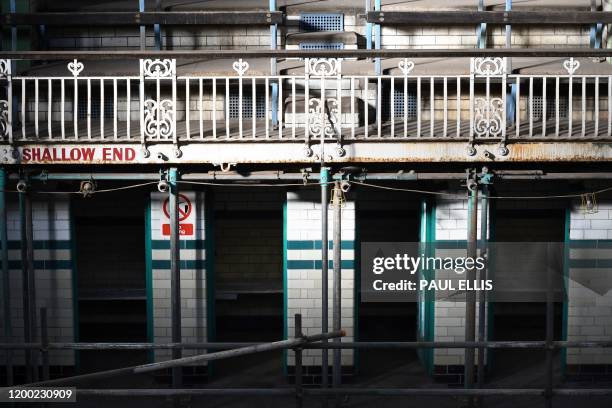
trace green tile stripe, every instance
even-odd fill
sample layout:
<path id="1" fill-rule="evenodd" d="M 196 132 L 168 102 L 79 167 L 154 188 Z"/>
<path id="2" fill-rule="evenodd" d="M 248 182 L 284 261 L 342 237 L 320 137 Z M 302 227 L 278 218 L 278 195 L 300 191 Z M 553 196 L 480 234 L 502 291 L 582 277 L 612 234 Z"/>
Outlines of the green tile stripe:
<path id="1" fill-rule="evenodd" d="M 73 263 L 71 260 L 34 260 L 34 270 L 51 270 L 72 269 Z M 18 270 L 22 268 L 22 264 L 21 260 L 10 260 L 8 263 L 9 269 L 14 270 Z M 2 263 L 0 260 L 0 267 Z"/>
<path id="2" fill-rule="evenodd" d="M 194 240 L 180 240 L 180 249 L 206 249 L 206 241 L 203 239 L 198 239 Z M 170 248 L 170 240 L 151 240 L 151 249 L 156 250 L 166 249 L 169 250 Z"/>
<path id="3" fill-rule="evenodd" d="M 320 240 L 291 240 L 286 242 L 287 250 L 318 250 L 322 249 L 322 244 Z M 352 240 L 341 241 L 341 249 L 348 250 L 355 249 L 355 242 Z M 329 249 L 333 249 L 333 241 L 329 241 Z"/>
<path id="4" fill-rule="evenodd" d="M 35 250 L 45 249 L 58 250 L 71 250 L 72 246 L 71 240 L 34 240 L 33 246 Z M 21 240 L 9 240 L 7 246 L 9 250 L 17 250 L 21 249 Z"/>
<path id="5" fill-rule="evenodd" d="M 206 269 L 207 263 L 206 259 L 199 259 L 197 260 L 180 260 L 180 269 Z M 166 260 L 152 260 L 151 265 L 153 270 L 165 269 L 170 270 L 171 266 L 170 259 Z"/>
<path id="6" fill-rule="evenodd" d="M 316 270 L 321 269 L 322 265 L 322 260 L 287 260 L 286 264 L 288 270 L 292 270 L 299 269 L 299 270 L 310 269 Z M 354 260 L 341 260 L 341 269 L 353 269 L 355 264 Z M 333 261 L 332 260 L 328 261 L 328 268 L 333 268 Z"/>
<path id="7" fill-rule="evenodd" d="M 568 264 L 569 268 L 573 268 L 577 269 L 582 268 L 612 268 L 612 259 L 606 258 L 594 258 L 596 259 L 582 258 L 578 259 L 572 258 L 570 254 Z M 612 249 L 612 240 L 603 239 L 601 240 L 568 240 L 570 249 Z"/>
<path id="8" fill-rule="evenodd" d="M 612 259 L 569 259 L 569 267 L 577 269 L 584 268 L 595 268 L 593 269 L 602 268 L 612 268 Z"/>
<path id="9" fill-rule="evenodd" d="M 595 249 L 608 249 L 612 248 L 612 240 L 569 240 L 569 248 Z"/>

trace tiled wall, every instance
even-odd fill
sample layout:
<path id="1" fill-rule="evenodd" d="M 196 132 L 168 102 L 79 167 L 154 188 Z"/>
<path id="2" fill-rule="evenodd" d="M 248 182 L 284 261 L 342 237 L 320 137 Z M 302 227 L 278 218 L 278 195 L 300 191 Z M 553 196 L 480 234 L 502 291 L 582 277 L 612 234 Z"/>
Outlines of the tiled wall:
<path id="1" fill-rule="evenodd" d="M 612 290 L 609 290 L 610 270 L 608 261 L 612 252 L 612 201 L 603 200 L 598 203 L 597 213 L 586 213 L 578 201 L 573 204 L 570 217 L 570 236 L 568 294 L 569 299 L 567 307 L 567 341 L 612 341 Z M 612 350 L 603 348 L 571 348 L 566 351 L 568 369 L 573 366 L 606 365 L 609 371 L 612 364 Z"/>
<path id="2" fill-rule="evenodd" d="M 183 342 L 207 342 L 207 318 L 206 275 L 205 216 L 205 193 L 181 192 L 191 200 L 194 214 L 193 218 L 194 230 L 194 236 L 181 236 L 180 242 L 181 288 L 181 316 L 182 338 Z M 171 302 L 170 269 L 170 244 L 169 237 L 162 235 L 162 224 L 169 222 L 162 210 L 162 204 L 169 194 L 151 193 L 151 267 L 149 283 L 152 296 L 152 307 L 153 341 L 157 343 L 166 343 L 171 342 Z M 170 358 L 171 350 L 157 350 L 154 355 L 157 361 Z M 183 351 L 183 355 L 197 354 L 204 352 L 201 350 Z"/>
<path id="3" fill-rule="evenodd" d="M 47 197 L 43 200 L 34 199 L 32 203 L 33 221 L 35 283 L 36 301 L 36 321 L 37 325 L 35 341 L 40 341 L 40 307 L 47 307 L 49 342 L 71 342 L 75 340 L 73 308 L 73 290 L 70 215 L 68 198 L 61 196 Z M 15 199 L 8 202 L 7 224 L 8 232 L 11 320 L 13 335 L 11 339 L 5 339 L 3 330 L 0 338 L 2 342 L 8 341 L 19 343 L 24 341 L 24 332 L 22 286 L 20 217 L 19 208 Z M 74 366 L 74 351 L 55 351 L 50 354 L 50 366 Z M 24 365 L 24 352 L 18 351 L 13 354 L 13 365 Z M 0 365 L 5 363 L 5 353 L 0 353 Z M 4 325 L 4 315 L 0 327 Z"/>
<path id="4" fill-rule="evenodd" d="M 468 203 L 466 189 L 462 190 L 451 190 L 447 192 L 460 196 L 464 195 L 466 199 L 444 196 L 439 196 L 436 201 L 435 217 L 436 229 L 435 233 L 436 241 L 436 257 L 453 256 L 465 256 L 466 248 L 468 221 Z M 444 342 L 465 340 L 465 302 L 439 300 L 435 302 L 434 341 Z M 464 349 L 445 349 L 437 348 L 434 352 L 434 366 L 455 366 L 464 364 Z M 478 238 L 480 238 L 480 210 L 478 210 Z M 440 277 L 441 271 L 436 271 L 436 277 Z M 478 324 L 478 315 L 476 321 L 476 331 Z"/>
<path id="5" fill-rule="evenodd" d="M 320 196 L 312 192 L 287 192 L 286 225 L 286 245 L 287 249 L 286 272 L 287 317 L 288 337 L 294 337 L 294 314 L 302 313 L 303 332 L 308 335 L 321 333 L 321 211 Z M 354 294 L 355 222 L 355 202 L 347 201 L 342 209 L 342 256 L 341 281 L 342 289 L 341 326 L 347 334 L 343 341 L 352 341 L 354 326 L 353 320 L 355 303 Z M 332 268 L 333 250 L 330 242 L 329 259 L 329 329 L 332 329 L 333 272 Z M 308 366 L 321 366 L 321 350 L 304 350 L 303 365 Z M 342 350 L 342 366 L 353 366 L 353 350 Z M 333 223 L 332 206 L 329 210 L 329 240 L 333 240 Z M 288 365 L 294 365 L 294 355 L 288 352 Z"/>

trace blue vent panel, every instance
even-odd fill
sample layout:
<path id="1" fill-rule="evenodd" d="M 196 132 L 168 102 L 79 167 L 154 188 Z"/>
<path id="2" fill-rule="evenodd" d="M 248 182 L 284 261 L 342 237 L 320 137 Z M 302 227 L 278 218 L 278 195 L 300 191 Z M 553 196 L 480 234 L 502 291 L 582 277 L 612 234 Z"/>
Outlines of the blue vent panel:
<path id="1" fill-rule="evenodd" d="M 300 31 L 344 31 L 343 20 L 343 14 L 335 13 L 302 13 L 300 17 Z"/>
<path id="2" fill-rule="evenodd" d="M 251 89 L 248 88 L 243 91 L 242 100 L 243 104 L 242 109 L 242 118 L 252 118 L 253 100 Z M 229 109 L 229 116 L 231 119 L 235 119 L 239 118 L 239 93 L 238 89 L 230 90 Z M 265 90 L 257 88 L 256 91 L 256 104 L 255 108 L 256 118 L 265 118 Z"/>
<path id="3" fill-rule="evenodd" d="M 344 44 L 342 43 L 326 43 L 322 42 L 318 43 L 316 42 L 312 42 L 314 43 L 301 43 L 299 44 L 299 48 L 303 50 L 324 50 L 331 49 L 329 50 L 338 49 L 344 49 Z"/>
<path id="4" fill-rule="evenodd" d="M 412 119 L 416 118 L 417 110 L 417 101 L 416 92 L 412 90 L 408 91 L 407 98 L 404 98 L 403 85 L 396 83 L 396 86 L 401 86 L 402 88 L 394 90 L 393 99 L 393 112 L 391 112 L 391 104 L 390 95 L 391 93 L 389 88 L 383 88 L 383 92 L 382 97 L 383 97 L 382 116 L 386 118 L 390 118 L 392 113 L 394 118 L 403 118 L 405 109 L 407 114 L 408 119 Z"/>
<path id="5" fill-rule="evenodd" d="M 541 119 L 543 115 L 543 107 L 544 103 L 542 95 L 534 95 L 532 99 L 533 109 L 533 117 Z M 554 96 L 547 96 L 546 101 L 546 115 L 547 119 L 551 119 L 556 117 L 556 102 Z M 560 95 L 559 100 L 559 114 L 560 118 L 567 118 L 569 110 L 569 101 L 567 96 Z M 527 116 L 530 112 L 529 99 L 528 98 L 527 109 Z"/>

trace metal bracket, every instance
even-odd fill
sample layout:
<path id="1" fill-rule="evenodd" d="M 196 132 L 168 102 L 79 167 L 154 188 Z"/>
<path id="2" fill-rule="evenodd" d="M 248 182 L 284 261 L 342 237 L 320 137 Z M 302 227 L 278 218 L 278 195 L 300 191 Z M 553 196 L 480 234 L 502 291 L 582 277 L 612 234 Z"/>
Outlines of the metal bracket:
<path id="1" fill-rule="evenodd" d="M 302 178 L 304 185 L 307 185 L 308 183 L 309 178 L 312 171 L 312 168 L 304 168 L 302 169 L 301 170 Z"/>
<path id="2" fill-rule="evenodd" d="M 212 163 L 214 167 L 215 166 L 219 166 L 222 172 L 226 173 L 230 171 L 232 167 L 236 167 L 237 163 L 231 163 L 227 162 L 229 163 Z"/>
<path id="3" fill-rule="evenodd" d="M 466 152 L 468 156 L 475 156 L 477 152 L 476 148 L 474 146 L 474 142 L 472 141 L 470 142 L 469 142 L 467 147 L 466 148 Z"/>
<path id="4" fill-rule="evenodd" d="M 144 158 L 149 158 L 151 154 L 150 150 L 143 144 L 142 147 L 141 152 Z"/>
<path id="5" fill-rule="evenodd" d="M 498 154 L 502 156 L 506 156 L 509 154 L 509 150 L 505 142 L 502 142 L 498 147 L 497 152 L 498 150 Z"/>
<path id="6" fill-rule="evenodd" d="M 479 185 L 493 185 L 493 179 L 494 175 L 485 165 L 479 174 L 476 169 L 466 169 L 466 180 L 464 185 L 468 190 L 473 191 L 478 188 Z"/>

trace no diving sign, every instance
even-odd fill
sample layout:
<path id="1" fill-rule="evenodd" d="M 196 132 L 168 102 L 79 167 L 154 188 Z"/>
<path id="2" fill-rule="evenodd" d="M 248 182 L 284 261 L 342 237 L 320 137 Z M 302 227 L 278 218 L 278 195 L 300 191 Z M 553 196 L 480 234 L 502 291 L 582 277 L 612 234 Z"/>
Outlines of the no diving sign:
<path id="1" fill-rule="evenodd" d="M 194 235 L 193 205 L 190 198 L 183 194 L 179 194 L 178 199 L 178 205 L 179 233 L 180 236 L 190 236 Z M 167 221 L 166 223 L 162 223 L 162 236 L 171 236 L 170 224 L 169 222 L 170 218 L 169 197 L 164 199 L 162 207 L 163 213 Z"/>

